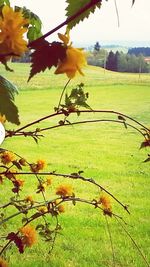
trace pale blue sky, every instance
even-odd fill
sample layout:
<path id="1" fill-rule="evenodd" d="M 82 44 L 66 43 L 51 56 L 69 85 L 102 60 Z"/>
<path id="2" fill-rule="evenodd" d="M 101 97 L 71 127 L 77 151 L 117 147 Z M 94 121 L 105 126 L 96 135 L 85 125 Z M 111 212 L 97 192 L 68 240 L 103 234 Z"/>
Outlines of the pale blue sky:
<path id="1" fill-rule="evenodd" d="M 117 18 L 115 9 L 115 5 L 113 0 L 109 0 L 107 1 L 103 0 L 103 4 L 101 9 L 96 11 L 94 15 L 92 14 L 88 20 L 87 19 L 72 30 L 71 34 L 71 38 L 74 43 L 89 44 L 98 41 L 102 42 L 107 41 L 111 42 L 116 41 L 131 41 L 133 42 L 138 41 L 138 43 L 143 41 L 147 41 L 147 45 L 150 45 L 150 0 L 136 0 L 134 5 L 131 9 L 132 0 L 116 0 L 118 6 L 120 21 L 120 27 L 118 27 Z M 19 6 L 23 6 L 24 5 L 41 17 L 43 24 L 43 34 L 65 20 L 65 9 L 66 5 L 65 0 L 45 0 L 41 1 L 33 0 L 13 0 L 13 3 Z M 61 30 L 62 34 L 65 30 L 65 28 Z M 50 38 L 54 39 L 56 35 Z"/>

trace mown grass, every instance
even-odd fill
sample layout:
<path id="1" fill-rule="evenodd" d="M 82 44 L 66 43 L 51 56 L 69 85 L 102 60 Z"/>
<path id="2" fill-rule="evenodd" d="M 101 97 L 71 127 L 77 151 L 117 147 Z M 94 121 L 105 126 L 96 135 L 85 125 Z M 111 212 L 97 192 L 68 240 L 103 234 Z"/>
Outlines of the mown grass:
<path id="1" fill-rule="evenodd" d="M 127 130 L 120 125 L 99 123 L 65 127 L 47 132 L 37 146 L 31 138 L 18 137 L 6 139 L 1 147 L 13 150 L 31 161 L 35 161 L 40 158 L 44 158 L 47 162 L 47 170 L 65 173 L 70 173 L 84 170 L 85 177 L 92 177 L 124 203 L 129 205 L 131 215 L 126 214 L 113 200 L 113 211 L 122 216 L 128 224 L 127 228 L 146 256 L 150 259 L 149 250 L 150 245 L 149 236 L 150 201 L 149 196 L 149 164 L 142 163 L 148 154 L 148 150 L 139 150 L 140 144 L 143 140 L 141 136 L 132 129 Z M 113 266 L 111 248 L 104 216 L 97 210 L 85 205 L 77 204 L 74 208 L 73 204 L 67 204 L 65 213 L 59 217 L 63 229 L 62 234 L 58 236 L 52 255 L 47 254 L 49 244 L 39 240 L 38 244 L 31 249 L 27 249 L 23 255 L 18 256 L 16 249 L 9 253 L 12 266 L 20 267 L 20 260 L 23 267 L 39 266 L 83 267 Z M 99 109 L 115 110 L 127 114 L 149 126 L 150 94 L 150 75 L 121 74 L 110 72 L 105 72 L 99 68 L 90 67 L 85 70 L 85 77 L 78 77 L 70 83 L 68 90 L 81 81 L 85 83 L 85 90 L 89 92 L 90 96 L 88 103 L 92 108 Z M 31 82 L 26 83 L 29 70 L 29 64 L 14 64 L 15 73 L 6 73 L 1 67 L 1 73 L 18 85 L 20 92 L 16 99 L 20 112 L 20 117 L 22 125 L 52 112 L 54 107 L 57 106 L 61 91 L 67 80 L 65 76 L 54 76 L 51 70 L 35 76 Z M 131 267 L 141 267 L 145 266 L 139 254 L 116 221 L 108 218 L 112 235 L 116 261 L 116 266 Z M 77 196 L 92 199 L 99 196 L 98 190 L 92 186 L 80 181 L 68 181 L 73 186 Z M 33 177 L 23 177 L 25 181 L 25 194 L 30 194 L 36 190 L 36 182 Z M 80 117 L 72 116 L 70 120 L 78 121 L 87 118 L 112 118 L 112 116 L 91 114 Z M 58 183 L 62 183 L 63 178 L 53 178 L 53 185 L 47 192 L 47 197 L 51 198 Z M 6 192 L 5 183 L 2 187 L 2 204 L 11 195 L 11 191 Z M 59 119 L 54 119 L 43 123 L 37 127 L 43 127 L 57 123 Z M 19 220 L 10 220 L 9 227 L 20 227 Z M 8 123 L 7 128 L 16 128 Z M 35 192 L 34 197 L 39 198 Z"/>

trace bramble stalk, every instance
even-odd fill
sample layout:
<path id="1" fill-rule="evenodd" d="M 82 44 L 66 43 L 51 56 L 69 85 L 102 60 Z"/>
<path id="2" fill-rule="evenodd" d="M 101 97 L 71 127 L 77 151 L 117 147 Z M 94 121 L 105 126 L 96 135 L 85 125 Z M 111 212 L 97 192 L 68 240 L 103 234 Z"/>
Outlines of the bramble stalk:
<path id="1" fill-rule="evenodd" d="M 48 32 L 35 40 L 30 42 L 28 45 L 28 47 L 33 47 L 31 46 L 35 44 L 39 41 L 43 39 L 44 39 L 60 29 L 61 28 L 69 23 L 78 17 L 89 9 L 96 5 L 97 4 L 101 2 L 101 0 L 91 0 L 89 3 L 84 6 L 78 11 L 73 15 L 68 18 L 63 22 L 57 26 L 53 29 Z"/>
<path id="2" fill-rule="evenodd" d="M 73 175 L 75 174 L 64 174 L 53 172 L 40 172 L 36 173 L 30 172 L 12 172 L 13 175 L 34 175 L 32 174 L 38 175 L 45 176 L 43 175 L 54 176 L 66 178 L 77 179 L 81 180 L 85 182 L 88 182 L 94 185 L 100 189 L 102 191 L 103 191 L 109 195 L 119 204 L 130 214 L 129 210 L 128 209 L 127 205 L 125 205 L 120 201 L 111 193 L 102 186 L 95 181 L 94 180 L 93 178 L 86 178 L 77 174 Z M 3 175 L 7 172 L 0 172 L 0 175 Z"/>
<path id="3" fill-rule="evenodd" d="M 80 110 L 76 111 L 67 111 L 69 116 L 71 114 L 76 114 L 79 112 L 81 113 L 79 114 L 89 113 L 87 114 L 93 113 L 95 114 L 100 113 L 112 114 L 123 117 L 123 118 L 128 119 L 136 124 L 146 131 L 150 132 L 150 129 L 148 128 L 144 125 L 135 119 L 130 116 L 127 115 L 123 113 L 111 110 Z M 32 131 L 31 132 L 21 132 L 22 131 L 36 124 L 38 124 L 43 121 L 49 119 L 53 117 L 56 117 L 60 115 L 63 115 L 64 113 L 61 109 L 60 111 L 53 113 L 49 115 L 43 117 L 25 125 L 26 126 L 23 126 L 14 131 L 10 131 L 8 130 L 5 138 L 11 137 L 14 136 L 20 136 L 16 134 L 19 133 L 21 133 L 21 135 L 26 134 L 28 135 L 28 133 L 31 135 Z M 116 122 L 124 123 L 122 124 L 127 124 L 126 121 L 124 121 L 119 120 Z M 137 127 L 133 126 L 131 126 L 133 128 L 137 130 Z M 142 131 L 138 129 L 139 132 L 143 135 Z M 129 123 L 128 126 L 130 126 L 131 125 Z M 51 129 L 49 128 L 44 128 L 47 129 Z M 34 131 L 33 132 L 37 132 L 35 131 Z M 89 122 L 88 120 L 87 122 Z M 58 128 L 58 125 L 57 126 Z"/>

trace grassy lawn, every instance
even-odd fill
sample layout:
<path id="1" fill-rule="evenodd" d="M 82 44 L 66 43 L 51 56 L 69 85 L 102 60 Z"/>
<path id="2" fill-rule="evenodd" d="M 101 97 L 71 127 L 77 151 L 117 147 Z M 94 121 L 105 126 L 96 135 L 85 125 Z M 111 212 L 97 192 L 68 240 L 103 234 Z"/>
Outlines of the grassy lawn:
<path id="1" fill-rule="evenodd" d="M 37 145 L 31 138 L 14 137 L 5 140 L 2 147 L 13 151 L 32 161 L 43 158 L 47 163 L 47 170 L 51 171 L 55 170 L 60 173 L 70 173 L 84 170 L 84 177 L 92 177 L 124 203 L 129 205 L 130 216 L 113 201 L 113 211 L 123 217 L 128 224 L 127 228 L 150 262 L 149 249 L 150 245 L 149 232 L 150 207 L 149 190 L 150 184 L 149 163 L 145 164 L 143 161 L 149 152 L 148 150 L 139 150 L 140 144 L 143 140 L 141 136 L 132 129 L 126 129 L 120 125 L 108 123 L 95 123 L 58 128 L 45 133 Z M 60 222 L 63 229 L 60 236 L 58 235 L 52 255 L 47 254 L 49 246 L 39 239 L 38 244 L 29 249 L 22 255 L 18 255 L 15 248 L 8 253 L 13 267 L 19 267 L 21 262 L 22 267 L 40 266 L 67 267 L 104 267 L 113 266 L 111 248 L 105 218 L 98 210 L 83 204 L 78 204 L 74 207 L 71 203 L 67 203 L 65 214 L 60 215 Z M 85 91 L 89 92 L 89 105 L 94 109 L 115 110 L 126 114 L 149 126 L 150 122 L 149 112 L 150 108 L 150 75 L 146 74 L 139 75 L 108 72 L 95 67 L 88 67 L 85 71 L 85 77 L 78 77 L 69 84 L 68 90 L 82 81 L 85 85 Z M 1 65 L 1 74 L 19 86 L 20 92 L 16 99 L 20 112 L 21 126 L 53 112 L 53 108 L 57 106 L 60 94 L 67 80 L 65 76 L 54 76 L 53 71 L 47 71 L 34 77 L 28 84 L 27 81 L 29 70 L 29 64 L 14 64 L 15 73 L 6 73 Z M 114 248 L 116 267 L 144 267 L 145 265 L 139 254 L 116 220 L 108 218 Z M 91 200 L 99 196 L 99 192 L 95 187 L 83 182 L 68 179 L 67 183 L 72 184 L 77 196 L 86 198 Z M 112 115 L 96 114 L 78 116 L 72 115 L 70 121 L 76 121 L 93 118 L 97 119 L 104 118 L 112 118 Z M 22 177 L 25 181 L 25 193 L 31 194 L 37 189 L 33 177 Z M 63 182 L 62 178 L 54 177 L 52 187 L 47 190 L 47 198 L 51 198 L 57 185 Z M 5 203 L 11 195 L 11 191 L 6 192 L 6 187 L 2 184 L 0 202 Z M 60 119 L 56 118 L 42 123 L 37 127 L 45 127 L 56 124 Z M 12 219 L 8 226 L 12 231 L 14 227 L 20 227 L 19 220 Z M 6 129 L 13 129 L 17 126 L 8 124 Z M 37 193 L 33 193 L 34 197 L 38 199 Z"/>

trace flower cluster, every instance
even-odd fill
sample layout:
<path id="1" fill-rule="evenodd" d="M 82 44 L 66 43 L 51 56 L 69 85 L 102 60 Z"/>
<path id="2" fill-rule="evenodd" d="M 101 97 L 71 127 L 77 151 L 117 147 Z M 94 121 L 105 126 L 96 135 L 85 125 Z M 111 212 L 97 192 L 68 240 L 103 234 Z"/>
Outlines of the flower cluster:
<path id="1" fill-rule="evenodd" d="M 0 53 L 2 54 L 13 53 L 17 55 L 21 55 L 23 53 L 27 50 L 27 43 L 23 38 L 23 34 L 27 31 L 27 27 L 26 26 L 29 22 L 29 20 L 24 18 L 22 12 L 20 11 L 14 11 L 13 8 L 9 7 L 10 6 L 5 5 L 2 10 L 2 16 L 0 19 Z"/>

